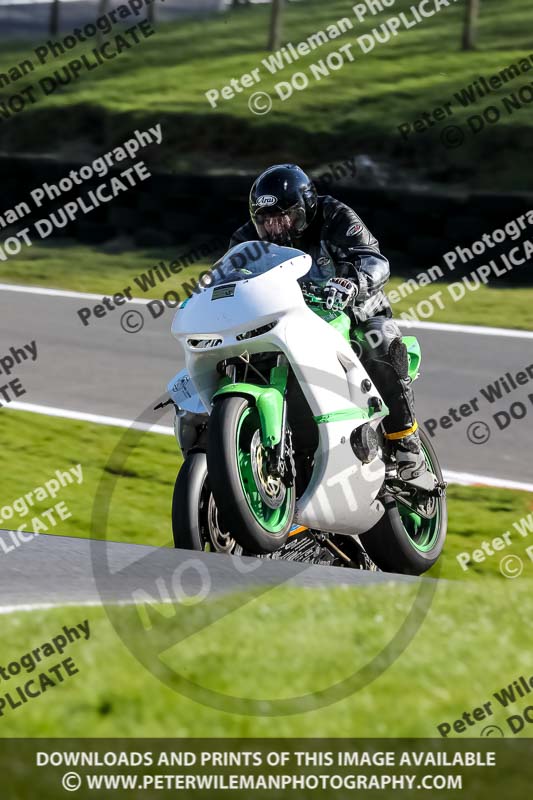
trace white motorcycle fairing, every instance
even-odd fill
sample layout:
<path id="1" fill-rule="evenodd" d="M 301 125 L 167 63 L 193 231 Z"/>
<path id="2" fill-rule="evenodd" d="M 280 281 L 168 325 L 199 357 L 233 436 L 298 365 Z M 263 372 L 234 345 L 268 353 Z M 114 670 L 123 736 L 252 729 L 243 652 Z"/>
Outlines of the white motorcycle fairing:
<path id="1" fill-rule="evenodd" d="M 213 397 L 219 387 L 220 377 L 216 367 L 220 361 L 248 353 L 277 352 L 284 355 L 302 389 L 318 427 L 319 439 L 312 478 L 302 497 L 297 501 L 295 522 L 310 528 L 348 535 L 363 533 L 375 525 L 384 513 L 383 505 L 376 497 L 385 479 L 385 465 L 380 452 L 369 464 L 362 463 L 354 453 L 350 439 L 355 429 L 367 423 L 376 430 L 388 410 L 366 371 L 342 334 L 307 307 L 298 279 L 308 273 L 312 259 L 301 251 L 277 247 L 284 260 L 261 274 L 219 281 L 215 286 L 203 287 L 179 308 L 173 321 L 172 332 L 183 348 L 187 372 L 197 393 L 195 408 L 202 404 L 210 413 Z M 228 253 L 242 252 L 244 244 Z M 181 385 L 176 391 L 181 398 L 183 393 Z M 177 405 L 184 407 L 182 398 Z"/>
<path id="2" fill-rule="evenodd" d="M 167 388 L 169 395 L 177 407 L 182 410 L 192 414 L 208 414 L 208 410 L 199 397 L 187 369 L 183 369 L 168 383 Z"/>

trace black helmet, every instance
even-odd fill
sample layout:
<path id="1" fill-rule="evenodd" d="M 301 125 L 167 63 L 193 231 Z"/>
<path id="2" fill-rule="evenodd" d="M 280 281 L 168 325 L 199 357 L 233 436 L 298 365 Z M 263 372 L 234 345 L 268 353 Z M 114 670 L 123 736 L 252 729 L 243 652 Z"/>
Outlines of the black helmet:
<path id="1" fill-rule="evenodd" d="M 251 218 L 261 239 L 281 245 L 291 245 L 294 238 L 300 237 L 315 217 L 317 206 L 317 192 L 314 183 L 298 166 L 290 164 L 272 166 L 259 176 L 252 187 L 250 194 L 250 210 Z"/>

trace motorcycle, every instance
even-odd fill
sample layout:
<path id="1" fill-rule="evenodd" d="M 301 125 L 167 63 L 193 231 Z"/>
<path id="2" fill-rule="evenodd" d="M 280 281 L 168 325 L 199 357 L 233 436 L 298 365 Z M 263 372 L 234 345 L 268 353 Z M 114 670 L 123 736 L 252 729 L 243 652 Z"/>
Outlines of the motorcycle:
<path id="1" fill-rule="evenodd" d="M 172 516 L 175 546 L 182 548 L 298 560 L 418 575 L 430 569 L 442 552 L 447 528 L 446 486 L 436 455 L 424 431 L 420 431 L 428 472 L 418 480 L 406 482 L 399 479 L 392 450 L 382 428 L 388 409 L 357 355 L 361 335 L 348 314 L 338 308 L 322 286 L 303 280 L 311 268 L 311 257 L 297 249 L 251 241 L 231 248 L 175 313 L 171 331 L 184 351 L 185 367 L 167 386 L 176 409 L 175 434 L 185 459 L 175 485 Z M 408 351 L 410 380 L 417 380 L 422 352 L 415 336 L 403 337 Z"/>

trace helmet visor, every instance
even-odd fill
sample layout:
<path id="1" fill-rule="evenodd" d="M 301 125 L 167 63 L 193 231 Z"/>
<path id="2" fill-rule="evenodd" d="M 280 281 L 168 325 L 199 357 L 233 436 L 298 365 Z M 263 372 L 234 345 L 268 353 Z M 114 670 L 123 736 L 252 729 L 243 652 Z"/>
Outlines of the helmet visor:
<path id="1" fill-rule="evenodd" d="M 300 205 L 296 205 L 284 211 L 272 209 L 262 209 L 257 211 L 254 218 L 254 222 L 258 233 L 261 239 L 278 244 L 289 244 L 293 237 L 297 237 L 305 230 L 306 224 L 306 218 L 305 211 Z"/>

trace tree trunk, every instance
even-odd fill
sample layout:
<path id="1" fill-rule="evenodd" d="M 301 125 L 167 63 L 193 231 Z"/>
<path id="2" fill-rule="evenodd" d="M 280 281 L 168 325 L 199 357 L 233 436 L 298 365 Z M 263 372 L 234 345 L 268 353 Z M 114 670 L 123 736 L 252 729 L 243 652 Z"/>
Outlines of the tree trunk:
<path id="1" fill-rule="evenodd" d="M 98 17 L 104 16 L 108 11 L 109 0 L 98 0 Z M 103 41 L 103 34 L 101 30 L 97 29 L 96 39 L 99 46 Z"/>
<path id="2" fill-rule="evenodd" d="M 284 0 L 272 0 L 272 7 L 268 48 L 271 52 L 279 49 L 281 45 L 283 12 Z"/>
<path id="3" fill-rule="evenodd" d="M 53 0 L 53 2 L 50 10 L 49 29 L 49 36 L 57 36 L 59 28 L 59 24 L 60 0 Z"/>
<path id="4" fill-rule="evenodd" d="M 480 4 L 480 0 L 466 0 L 465 17 L 462 41 L 462 50 L 467 51 L 476 50 L 477 30 L 477 25 L 479 16 Z"/>

